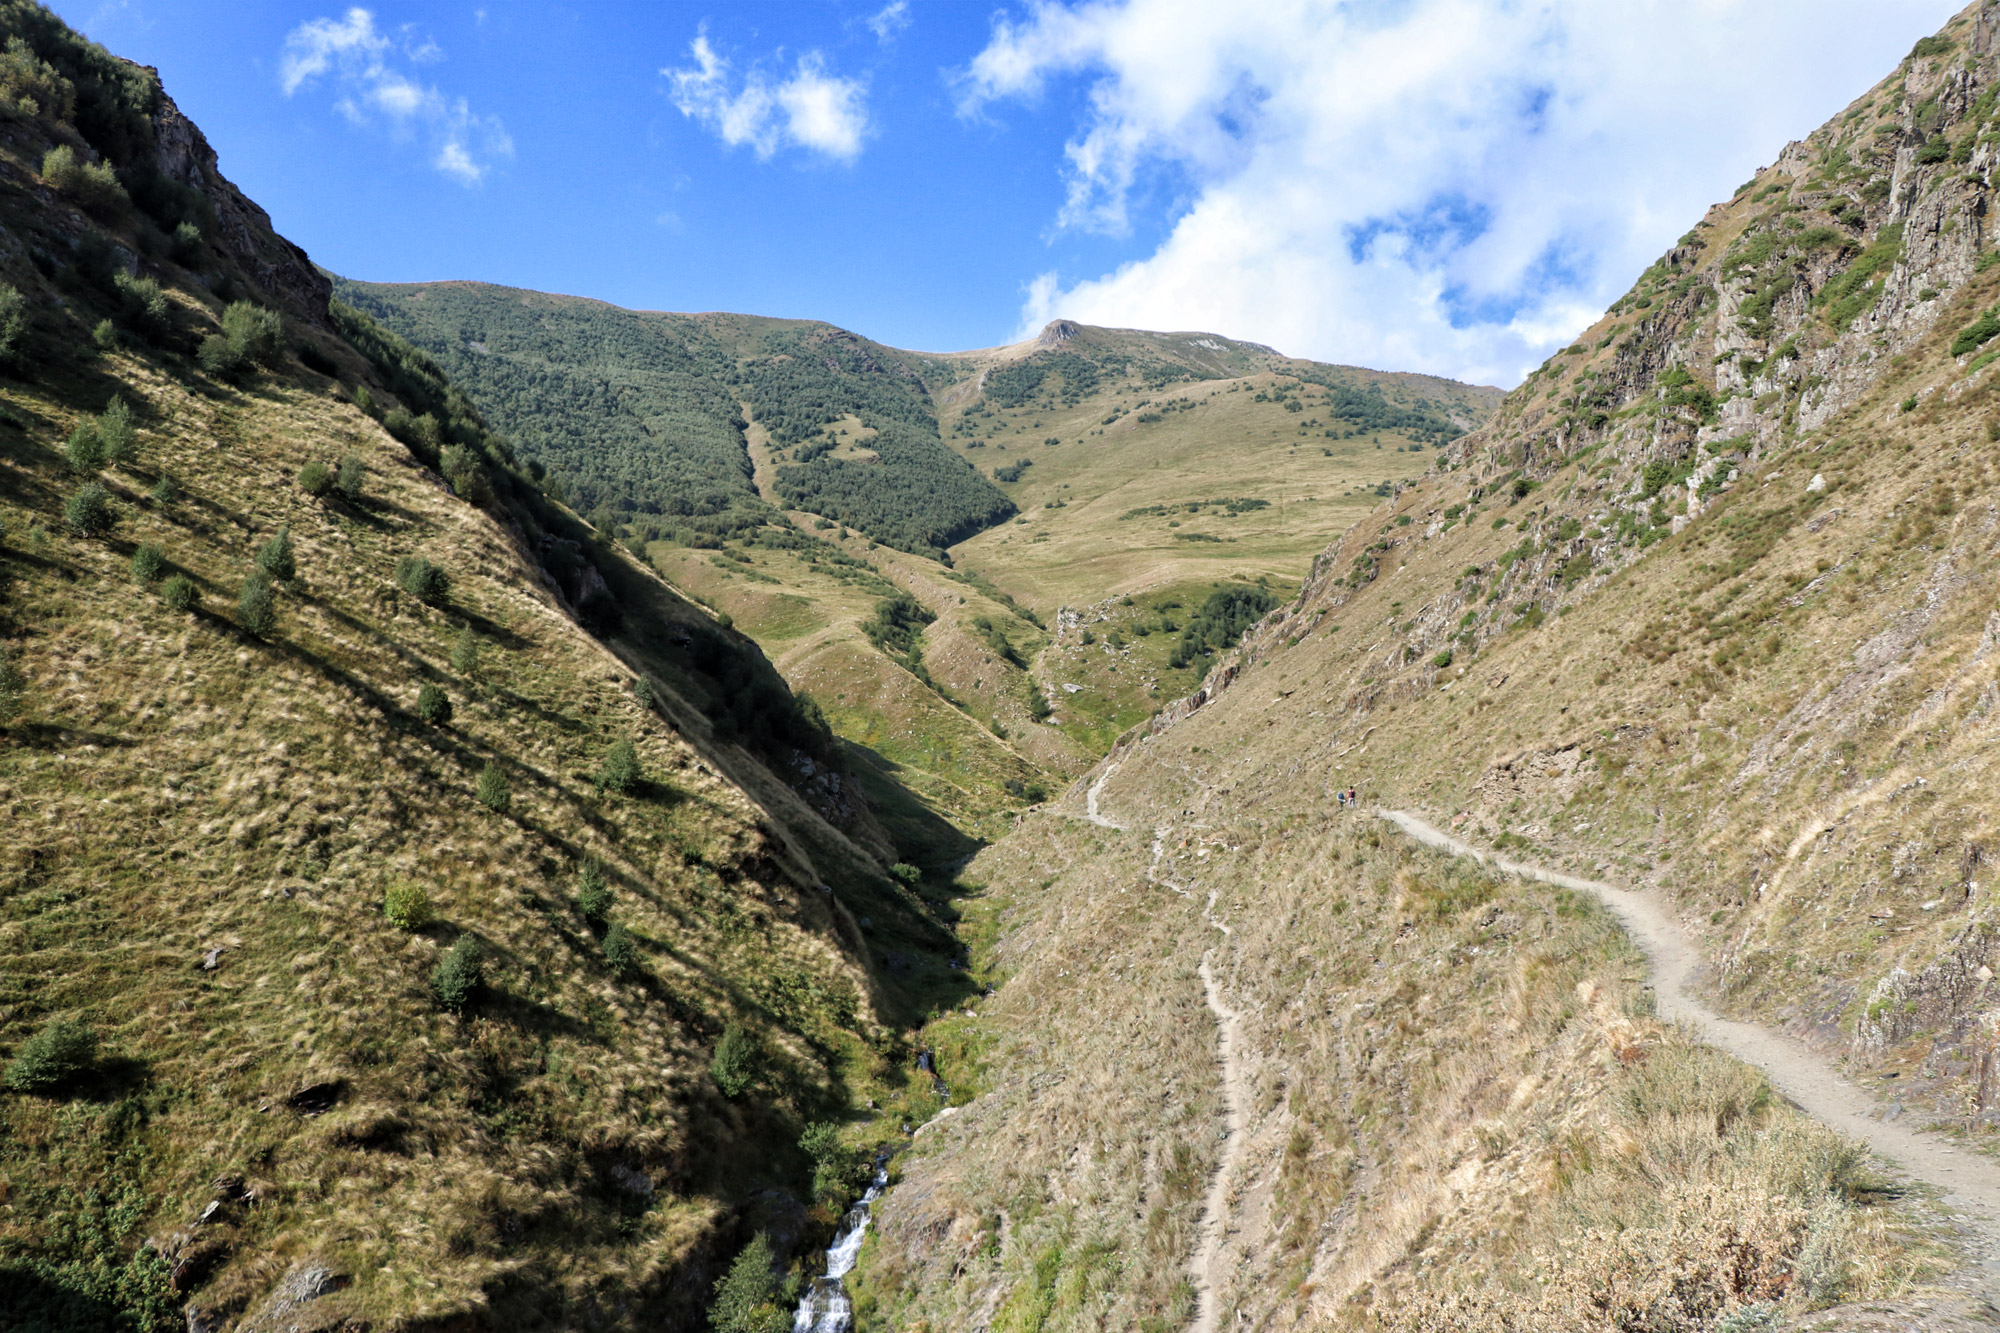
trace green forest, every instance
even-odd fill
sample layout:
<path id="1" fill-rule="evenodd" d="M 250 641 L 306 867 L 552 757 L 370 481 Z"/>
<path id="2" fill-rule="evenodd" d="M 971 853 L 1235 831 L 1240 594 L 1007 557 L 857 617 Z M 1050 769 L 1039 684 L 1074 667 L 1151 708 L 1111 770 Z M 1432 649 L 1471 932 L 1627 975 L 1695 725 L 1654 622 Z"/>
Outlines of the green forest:
<path id="1" fill-rule="evenodd" d="M 824 326 L 787 326 L 764 336 L 760 356 L 746 364 L 744 372 L 757 417 L 777 447 L 801 446 L 800 461 L 779 469 L 775 487 L 787 505 L 826 515 L 899 549 L 942 556 L 943 549 L 1013 515 L 1015 508 L 1007 496 L 942 443 L 927 387 L 915 369 L 876 350 L 859 338 Z M 871 463 L 830 457 L 814 438 L 823 428 L 850 415 L 877 433 L 868 444 L 878 457 Z"/>
<path id="2" fill-rule="evenodd" d="M 932 554 L 1014 514 L 1012 501 L 941 442 L 928 389 L 918 369 L 901 355 L 824 324 L 634 312 L 595 302 L 470 283 L 391 285 L 341 281 L 340 298 L 421 347 L 478 402 L 528 466 L 545 472 L 552 489 L 597 524 L 700 545 L 758 528 L 773 516 L 755 488 L 744 436 L 746 406 L 779 447 L 801 446 L 808 458 L 780 468 L 775 489 L 785 504 L 823 514 L 890 546 Z M 823 428 L 850 415 L 876 431 L 871 462 L 824 457 Z"/>

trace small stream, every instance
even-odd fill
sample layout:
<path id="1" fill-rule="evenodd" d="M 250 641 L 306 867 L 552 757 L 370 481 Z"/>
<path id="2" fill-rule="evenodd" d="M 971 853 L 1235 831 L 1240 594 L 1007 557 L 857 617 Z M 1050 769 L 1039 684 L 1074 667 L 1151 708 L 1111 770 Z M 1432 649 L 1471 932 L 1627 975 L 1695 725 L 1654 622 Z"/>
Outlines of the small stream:
<path id="1" fill-rule="evenodd" d="M 874 1177 L 861 1198 L 848 1211 L 827 1254 L 826 1275 L 815 1279 L 802 1298 L 795 1314 L 794 1333 L 848 1333 L 852 1326 L 852 1306 L 841 1279 L 854 1267 L 870 1221 L 870 1208 L 888 1183 L 888 1156 L 886 1152 L 878 1158 Z"/>
<path id="2" fill-rule="evenodd" d="M 794 1317 L 793 1333 L 849 1333 L 853 1325 L 851 1301 L 844 1289 L 844 1277 L 855 1267 L 871 1218 L 871 1207 L 888 1185 L 889 1149 L 884 1148 L 876 1158 L 874 1175 L 866 1191 L 845 1215 L 828 1251 L 825 1275 L 815 1279 L 800 1300 Z M 918 1068 L 931 1077 L 941 1101 L 949 1103 L 949 1088 L 937 1074 L 933 1053 L 925 1049 L 918 1054 Z"/>

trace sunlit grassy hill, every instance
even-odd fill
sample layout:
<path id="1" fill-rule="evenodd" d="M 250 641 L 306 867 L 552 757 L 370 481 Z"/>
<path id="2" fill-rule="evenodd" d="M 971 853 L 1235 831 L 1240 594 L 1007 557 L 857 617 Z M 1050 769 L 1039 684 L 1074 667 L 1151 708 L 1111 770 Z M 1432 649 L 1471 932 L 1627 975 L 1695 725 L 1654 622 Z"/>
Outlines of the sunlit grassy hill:
<path id="1" fill-rule="evenodd" d="M 660 1327 L 698 1324 L 718 1268 L 761 1226 L 790 1254 L 825 1242 L 845 1188 L 794 1146 L 808 1122 L 849 1119 L 870 1098 L 903 1109 L 908 1025 L 964 991 L 934 888 L 890 868 L 955 838 L 881 776 L 859 773 L 759 650 L 564 509 L 428 358 L 352 309 L 220 174 L 213 153 L 147 72 L 87 44 L 42 9 L 0 7 L 0 353 L 0 1060 L 0 1321 L 23 1330 Z M 891 833 L 861 795 L 866 785 L 891 797 Z"/>
<path id="2" fill-rule="evenodd" d="M 1302 588 L 1217 664 L 1208 694 L 1118 747 L 1094 774 L 967 870 L 986 895 L 970 921 L 995 998 L 944 1027 L 945 1073 L 984 1092 L 905 1160 L 861 1280 L 878 1326 L 1339 1328 L 1864 1327 L 1964 1328 L 1986 1320 L 1977 1256 L 1950 1249 L 1920 1207 L 1889 1206 L 1856 1153 L 1773 1098 L 1761 1075 L 1656 1024 L 1642 966 L 1588 900 L 1444 861 L 1333 798 L 1345 787 L 1518 858 L 1650 891 L 1695 940 L 1710 1003 L 1810 1043 L 1842 1084 L 1881 1094 L 1880 1114 L 1992 1150 L 1991 1028 L 2000 958 L 1984 908 L 1994 830 L 1996 399 L 2000 274 L 1988 218 L 2000 141 L 1999 8 L 1982 2 L 1924 41 L 1884 81 L 1709 212 L 1596 325 L 1509 396 L 1496 415 L 1318 555 Z M 1785 1289 L 1720 1297 L 1703 1313 L 1658 1294 L 1699 1289 L 1704 1243 L 1749 1236 Z M 1810 1213 L 1791 1233 L 1756 1229 Z"/>
<path id="3" fill-rule="evenodd" d="M 1209 334 L 1152 334 L 1058 323 L 1029 344 L 947 356 L 894 350 L 823 324 L 722 314 L 666 315 L 471 283 L 389 285 L 339 282 L 338 290 L 432 353 L 605 533 L 619 535 L 680 587 L 726 614 L 825 710 L 836 731 L 960 826 L 998 833 L 997 813 L 1037 800 L 1200 679 L 1212 655 L 1176 658 L 1182 627 L 1219 588 L 1254 585 L 1289 595 L 1315 552 L 1398 481 L 1423 470 L 1431 450 L 1485 419 L 1499 393 L 1447 381 L 1321 365 Z M 912 596 L 930 619 L 915 627 L 914 658 L 869 633 L 885 598 Z M 898 513 L 924 511 L 927 537 L 912 541 L 880 496 Z"/>

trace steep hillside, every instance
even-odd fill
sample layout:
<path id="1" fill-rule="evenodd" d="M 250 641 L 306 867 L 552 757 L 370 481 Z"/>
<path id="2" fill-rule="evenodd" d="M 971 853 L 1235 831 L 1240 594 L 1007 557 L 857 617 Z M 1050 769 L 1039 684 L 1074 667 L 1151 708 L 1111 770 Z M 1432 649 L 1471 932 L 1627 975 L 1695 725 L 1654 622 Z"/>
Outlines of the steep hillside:
<path id="1" fill-rule="evenodd" d="M 928 1080 L 908 1080 L 907 1025 L 964 992 L 953 937 L 895 839 L 934 849 L 953 835 L 905 811 L 892 837 L 861 798 L 838 745 L 750 642 L 677 594 L 551 499 L 430 360 L 350 307 L 220 174 L 213 151 L 146 71 L 84 42 L 41 8 L 8 0 L 0 15 L 0 805 L 8 832 L 0 853 L 0 1302 L 13 1329 L 676 1328 L 697 1325 L 717 1274 L 760 1227 L 788 1258 L 821 1245 L 859 1180 L 870 1098 L 891 1118 L 931 1106 Z M 852 1120 L 851 1141 L 796 1146 L 809 1123 Z"/>
<path id="2" fill-rule="evenodd" d="M 338 281 L 337 292 L 422 346 L 495 418 L 516 448 L 595 521 L 755 639 L 796 689 L 809 692 L 866 772 L 889 772 L 961 828 L 998 835 L 1013 811 L 1085 768 L 1121 734 L 1195 686 L 1214 655 L 1208 639 L 1186 631 L 1214 596 L 1289 596 L 1309 559 L 1392 486 L 1422 470 L 1431 449 L 1487 417 L 1499 393 L 1436 379 L 1321 365 L 1208 334 L 1158 334 L 1056 323 L 1029 344 L 947 356 L 897 351 L 823 324 L 728 315 L 664 315 L 474 283 L 373 284 Z M 921 604 L 907 644 L 886 642 L 879 628 L 898 595 Z"/>
<path id="3" fill-rule="evenodd" d="M 1828 1084 L 1866 1088 L 1882 1118 L 1927 1127 L 1969 1176 L 1994 1146 L 1995 937 L 1989 918 L 1995 611 L 2000 266 L 1990 226 L 2000 6 L 1981 2 L 1917 47 L 1886 80 L 1703 218 L 1596 326 L 1509 397 L 1496 416 L 1323 553 L 1296 600 L 1269 615 L 1197 693 L 1118 750 L 1062 803 L 974 862 L 981 965 L 998 994 L 937 1032 L 946 1074 L 982 1094 L 903 1159 L 862 1274 L 880 1326 L 1086 1327 L 1687 1328 L 1814 1326 L 1985 1327 L 1992 1311 L 1980 1240 L 1880 1191 L 1882 1166 L 1773 1097 L 1766 1078 L 1656 1021 L 1642 963 L 1587 897 L 1450 862 L 1334 796 L 1416 812 L 1472 843 L 1646 893 L 1706 960 L 1694 982 L 1714 1009 L 1795 1043 Z"/>

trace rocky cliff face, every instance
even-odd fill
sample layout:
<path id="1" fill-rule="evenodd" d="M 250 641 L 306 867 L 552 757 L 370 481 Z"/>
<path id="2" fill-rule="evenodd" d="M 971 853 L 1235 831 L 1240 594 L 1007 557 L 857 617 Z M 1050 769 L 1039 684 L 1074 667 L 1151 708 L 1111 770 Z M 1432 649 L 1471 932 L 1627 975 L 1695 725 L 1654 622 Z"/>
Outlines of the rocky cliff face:
<path id="1" fill-rule="evenodd" d="M 184 116 L 171 98 L 162 90 L 151 118 L 154 132 L 153 161 L 162 177 L 199 193 L 213 209 L 215 224 L 211 242 L 220 257 L 233 264 L 266 300 L 294 318 L 330 330 L 327 313 L 332 281 L 315 267 L 304 250 L 277 234 L 266 211 L 242 194 L 220 171 L 217 155 L 198 127 Z M 157 71 L 145 71 L 157 80 Z"/>

